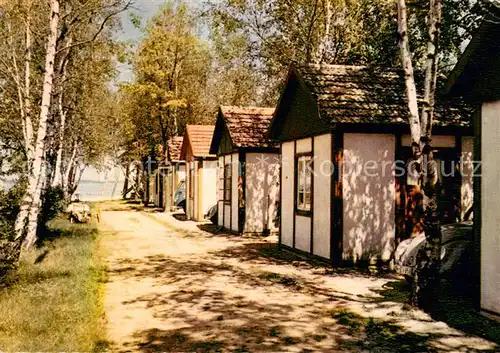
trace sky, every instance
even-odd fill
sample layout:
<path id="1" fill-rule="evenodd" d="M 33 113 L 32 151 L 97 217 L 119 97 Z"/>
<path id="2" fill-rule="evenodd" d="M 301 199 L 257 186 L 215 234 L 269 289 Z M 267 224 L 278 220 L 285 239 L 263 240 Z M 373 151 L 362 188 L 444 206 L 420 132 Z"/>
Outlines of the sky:
<path id="1" fill-rule="evenodd" d="M 141 25 L 145 25 L 151 19 L 161 6 L 165 4 L 167 0 L 134 0 L 134 4 L 130 10 L 121 14 L 122 30 L 117 35 L 117 39 L 124 41 L 137 41 L 141 39 L 142 35 L 141 30 L 134 27 L 130 20 L 131 13 L 133 13 L 141 18 Z M 131 81 L 133 77 L 131 67 L 122 63 L 118 68 L 119 70 L 118 82 Z M 200 4 L 202 0 L 186 0 L 187 3 L 195 6 Z"/>
<path id="2" fill-rule="evenodd" d="M 134 13 L 142 19 L 142 24 L 146 24 L 156 12 L 165 2 L 165 0 L 135 0 L 131 9 L 121 14 L 122 29 L 117 36 L 120 41 L 136 41 L 140 40 L 142 35 L 141 30 L 133 26 L 130 20 L 131 13 Z M 119 70 L 118 82 L 129 81 L 132 79 L 132 71 L 130 66 L 125 64 L 120 64 L 118 68 Z"/>

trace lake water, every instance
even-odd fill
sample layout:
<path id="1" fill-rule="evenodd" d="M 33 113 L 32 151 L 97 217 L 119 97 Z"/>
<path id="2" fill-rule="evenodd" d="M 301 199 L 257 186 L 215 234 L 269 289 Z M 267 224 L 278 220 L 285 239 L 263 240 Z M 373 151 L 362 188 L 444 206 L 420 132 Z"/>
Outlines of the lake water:
<path id="1" fill-rule="evenodd" d="M 105 182 L 85 181 L 81 181 L 75 193 L 79 195 L 80 200 L 85 201 L 113 200 L 121 198 L 121 194 L 123 186 L 123 181 L 113 182 Z"/>
<path id="2" fill-rule="evenodd" d="M 120 199 L 123 186 L 123 181 L 108 182 L 90 181 L 81 181 L 75 193 L 79 195 L 80 200 L 85 201 L 94 201 L 111 200 Z M 10 180 L 4 180 L 3 183 L 3 187 L 7 190 L 14 185 L 14 181 Z"/>

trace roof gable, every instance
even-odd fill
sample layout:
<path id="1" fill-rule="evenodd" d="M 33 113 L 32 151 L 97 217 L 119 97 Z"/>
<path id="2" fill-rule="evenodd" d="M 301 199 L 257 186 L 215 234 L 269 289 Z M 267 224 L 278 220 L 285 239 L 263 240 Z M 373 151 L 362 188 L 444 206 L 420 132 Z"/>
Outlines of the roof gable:
<path id="1" fill-rule="evenodd" d="M 273 108 L 251 107 L 221 106 L 219 110 L 215 131 L 210 150 L 210 153 L 217 153 L 221 142 L 226 132 L 227 133 L 233 148 L 278 148 L 277 142 L 268 137 L 268 132 L 275 109 Z"/>
<path id="2" fill-rule="evenodd" d="M 180 157 L 180 153 L 182 145 L 183 140 L 183 136 L 176 136 L 167 141 L 168 151 L 167 160 L 171 162 L 178 162 L 181 160 Z"/>
<path id="3" fill-rule="evenodd" d="M 284 124 L 282 120 L 287 118 L 287 113 L 294 102 L 295 97 L 292 91 L 304 90 L 312 100 L 310 104 L 318 113 L 318 117 L 326 125 L 333 127 L 339 124 L 407 125 L 408 107 L 406 102 L 405 87 L 403 73 L 396 69 L 364 66 L 332 65 L 321 65 L 311 64 L 306 66 L 291 67 L 286 88 L 282 96 L 271 128 L 272 136 L 276 137 L 281 134 L 280 129 Z M 441 102 L 440 106 L 436 105 L 436 115 L 435 126 L 470 126 L 469 117 L 463 109 Z"/>
<path id="4" fill-rule="evenodd" d="M 184 135 L 180 154 L 180 158 L 185 161 L 188 150 L 194 158 L 212 158 L 217 156 L 210 154 L 210 144 L 212 139 L 215 126 L 213 125 L 186 125 L 186 130 Z"/>
<path id="5" fill-rule="evenodd" d="M 500 9 L 491 4 L 489 10 L 490 16 L 494 16 L 497 18 L 493 20 L 486 18 L 482 23 L 478 30 L 472 38 L 464 52 L 459 59 L 455 67 L 451 73 L 445 87 L 445 93 L 451 96 L 462 97 L 469 101 L 487 101 L 500 99 L 500 24 L 497 19 L 500 18 Z"/>

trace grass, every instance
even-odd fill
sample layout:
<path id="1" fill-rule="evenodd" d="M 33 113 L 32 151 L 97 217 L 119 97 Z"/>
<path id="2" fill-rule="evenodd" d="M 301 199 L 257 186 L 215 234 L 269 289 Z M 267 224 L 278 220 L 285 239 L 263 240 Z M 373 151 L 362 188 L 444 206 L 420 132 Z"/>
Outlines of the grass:
<path id="1" fill-rule="evenodd" d="M 95 224 L 70 224 L 66 219 L 58 218 L 49 225 L 53 232 L 40 247 L 23 255 L 15 278 L 10 278 L 8 285 L 0 289 L 0 351 L 61 351 L 100 352 L 106 349 L 103 300 L 104 294 L 105 270 L 98 248 L 99 242 L 98 232 Z"/>

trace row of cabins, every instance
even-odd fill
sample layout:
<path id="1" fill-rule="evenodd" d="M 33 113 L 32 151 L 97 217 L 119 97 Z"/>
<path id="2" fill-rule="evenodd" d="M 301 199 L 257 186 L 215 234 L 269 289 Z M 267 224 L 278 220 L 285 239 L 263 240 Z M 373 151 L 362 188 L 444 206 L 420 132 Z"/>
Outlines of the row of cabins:
<path id="1" fill-rule="evenodd" d="M 187 125 L 178 158 L 185 163 L 187 218 L 200 221 L 214 204 L 218 205 L 218 224 L 230 231 L 241 234 L 278 234 L 281 245 L 336 263 L 376 260 L 388 261 L 398 242 L 412 234 L 416 225 L 412 223 L 414 185 L 408 185 L 405 169 L 411 153 L 404 80 L 398 70 L 353 66 L 310 65 L 291 68 L 278 108 L 220 107 L 215 126 Z M 441 102 L 437 109 L 433 141 L 435 158 L 443 163 L 440 191 L 450 222 L 460 220 L 472 206 L 473 185 L 472 170 L 473 134 L 469 110 Z M 463 173 L 454 173 L 460 167 Z"/>
<path id="2" fill-rule="evenodd" d="M 278 234 L 280 245 L 336 264 L 355 263 L 366 261 L 389 261 L 398 242 L 419 230 L 415 218 L 417 197 L 415 181 L 407 177 L 406 168 L 411 156 L 411 141 L 407 118 L 408 114 L 403 74 L 397 70 L 355 66 L 308 65 L 291 68 L 277 108 L 220 107 L 215 126 L 187 125 L 180 150 L 180 159 L 185 161 L 187 218 L 201 221 L 211 206 L 218 204 L 218 225 L 232 232 L 240 234 Z M 473 165 L 475 140 L 472 122 L 474 113 L 470 108 L 443 100 L 437 106 L 432 142 L 436 160 L 442 163 L 440 179 L 440 200 L 450 222 L 460 221 L 473 205 L 474 193 Z M 490 297 L 500 289 L 498 280 L 482 287 L 488 312 L 500 313 L 500 302 Z M 481 219 L 482 229 L 498 230 L 500 223 L 494 207 L 490 218 L 497 222 L 486 226 Z M 493 247 L 482 254 L 482 267 L 486 254 L 498 253 L 498 234 L 495 240 L 482 244 Z M 496 265 L 481 272 L 483 276 L 498 276 L 500 267 L 496 259 Z M 480 136 L 499 134 L 493 119 L 486 132 Z M 488 185 L 482 186 L 481 195 L 495 195 L 498 188 L 485 190 Z M 497 168 L 490 172 L 498 178 L 500 174 Z M 471 86 L 466 83 L 459 89 L 464 91 Z"/>

